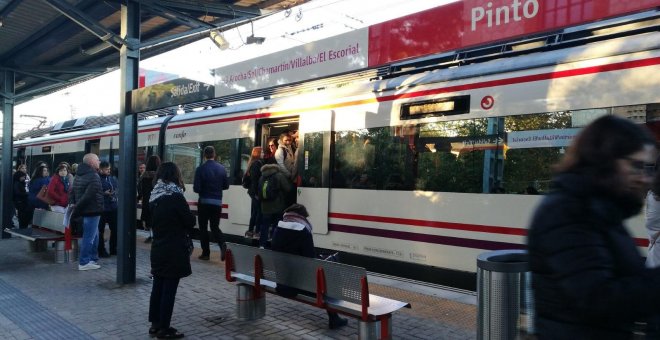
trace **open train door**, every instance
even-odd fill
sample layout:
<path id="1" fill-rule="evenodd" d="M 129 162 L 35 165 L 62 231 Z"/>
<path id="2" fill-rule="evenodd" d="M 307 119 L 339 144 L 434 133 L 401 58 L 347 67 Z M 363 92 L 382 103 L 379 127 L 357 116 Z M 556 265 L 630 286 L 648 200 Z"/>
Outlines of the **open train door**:
<path id="1" fill-rule="evenodd" d="M 328 234 L 328 221 L 331 167 L 330 162 L 331 158 L 332 122 L 333 112 L 329 110 L 305 113 L 300 117 L 299 126 L 299 149 L 297 157 L 297 166 L 300 185 L 297 189 L 297 202 L 305 205 L 310 215 L 309 219 L 313 226 L 313 233 Z"/>

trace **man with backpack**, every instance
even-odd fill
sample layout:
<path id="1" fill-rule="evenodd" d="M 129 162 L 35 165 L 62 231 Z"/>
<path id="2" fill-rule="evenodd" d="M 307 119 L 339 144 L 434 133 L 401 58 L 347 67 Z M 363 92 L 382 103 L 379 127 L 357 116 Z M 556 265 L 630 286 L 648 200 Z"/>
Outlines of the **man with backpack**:
<path id="1" fill-rule="evenodd" d="M 292 183 L 280 169 L 277 164 L 266 164 L 261 169 L 261 176 L 259 180 L 258 191 L 258 197 L 261 203 L 262 220 L 261 223 L 259 245 L 261 247 L 265 247 L 270 236 L 271 231 L 281 219 L 284 211 L 287 206 L 287 196 L 293 188 Z"/>

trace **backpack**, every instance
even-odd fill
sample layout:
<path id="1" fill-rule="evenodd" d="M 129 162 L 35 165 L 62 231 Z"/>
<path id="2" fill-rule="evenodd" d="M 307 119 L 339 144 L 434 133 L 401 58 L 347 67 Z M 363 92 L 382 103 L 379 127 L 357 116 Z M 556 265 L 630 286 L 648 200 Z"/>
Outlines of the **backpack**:
<path id="1" fill-rule="evenodd" d="M 276 177 L 276 173 L 266 176 L 262 175 L 259 181 L 259 187 L 258 185 L 259 193 L 259 198 L 264 201 L 270 201 L 276 199 L 279 194 L 279 189 L 278 182 Z"/>

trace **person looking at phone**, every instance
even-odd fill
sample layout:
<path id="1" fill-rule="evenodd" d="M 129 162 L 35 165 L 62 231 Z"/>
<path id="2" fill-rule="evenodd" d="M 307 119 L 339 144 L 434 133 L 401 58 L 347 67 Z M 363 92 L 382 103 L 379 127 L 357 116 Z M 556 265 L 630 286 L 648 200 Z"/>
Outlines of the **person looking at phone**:
<path id="1" fill-rule="evenodd" d="M 99 166 L 99 175 L 101 180 L 103 195 L 103 211 L 100 218 L 98 227 L 99 233 L 99 240 L 98 249 L 99 257 L 108 257 L 117 253 L 117 194 L 116 190 L 118 186 L 118 181 L 111 173 L 111 165 L 106 161 L 102 161 Z M 106 251 L 105 244 L 104 234 L 106 223 L 108 224 L 110 230 L 109 249 L 109 253 Z"/>

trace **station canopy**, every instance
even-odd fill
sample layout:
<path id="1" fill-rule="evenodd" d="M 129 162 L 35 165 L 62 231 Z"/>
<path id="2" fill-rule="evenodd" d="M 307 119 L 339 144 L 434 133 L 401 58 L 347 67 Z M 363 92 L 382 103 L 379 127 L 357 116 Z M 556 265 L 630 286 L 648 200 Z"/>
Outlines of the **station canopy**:
<path id="1" fill-rule="evenodd" d="M 65 88 L 119 68 L 119 48 L 126 43 L 120 36 L 121 14 L 121 4 L 130 1 L 140 3 L 141 13 L 140 36 L 140 60 L 163 53 L 209 36 L 212 31 L 223 31 L 308 1 L 303 0 L 60 0 L 0 0 L 0 71 L 13 71 L 15 75 L 15 105 Z"/>

